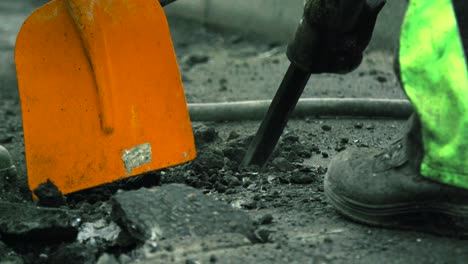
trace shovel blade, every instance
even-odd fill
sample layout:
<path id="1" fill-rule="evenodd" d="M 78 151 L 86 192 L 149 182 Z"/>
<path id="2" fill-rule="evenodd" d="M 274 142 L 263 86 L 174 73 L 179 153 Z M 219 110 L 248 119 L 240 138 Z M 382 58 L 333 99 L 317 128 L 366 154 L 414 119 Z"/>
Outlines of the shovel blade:
<path id="1" fill-rule="evenodd" d="M 190 161 L 196 157 L 193 135 L 180 75 L 165 14 L 158 2 L 151 0 L 74 0 L 74 4 L 88 1 L 89 12 L 71 13 L 68 0 L 54 0 L 34 12 L 25 22 L 17 38 L 15 56 L 22 111 L 29 186 L 31 190 L 50 179 L 65 194 Z M 76 16 L 87 16 L 85 28 L 77 26 Z M 87 31 L 88 35 L 82 33 L 89 25 L 93 30 Z"/>

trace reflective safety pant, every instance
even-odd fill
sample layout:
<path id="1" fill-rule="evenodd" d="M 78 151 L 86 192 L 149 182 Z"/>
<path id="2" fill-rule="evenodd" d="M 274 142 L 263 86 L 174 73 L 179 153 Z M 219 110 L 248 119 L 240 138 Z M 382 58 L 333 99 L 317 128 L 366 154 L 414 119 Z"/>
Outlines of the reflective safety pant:
<path id="1" fill-rule="evenodd" d="M 406 93 L 413 104 L 422 124 L 424 155 L 421 171 L 422 175 L 443 183 L 468 189 L 468 77 L 466 61 L 461 38 L 459 32 L 456 17 L 451 0 L 411 0 L 402 29 L 400 41 L 400 51 L 399 58 L 402 82 Z"/>

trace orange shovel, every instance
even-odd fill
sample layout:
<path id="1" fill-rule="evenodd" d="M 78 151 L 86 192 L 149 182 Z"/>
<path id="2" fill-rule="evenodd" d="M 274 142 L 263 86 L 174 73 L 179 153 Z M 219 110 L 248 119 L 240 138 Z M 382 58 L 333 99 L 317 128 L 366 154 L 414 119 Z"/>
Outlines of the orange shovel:
<path id="1" fill-rule="evenodd" d="M 18 36 L 15 55 L 22 111 L 29 186 L 31 190 L 50 179 L 65 194 L 186 162 L 194 159 L 196 154 L 191 126 L 180 75 L 166 18 L 160 3 L 154 0 L 53 0 L 33 13 L 25 22 Z"/>

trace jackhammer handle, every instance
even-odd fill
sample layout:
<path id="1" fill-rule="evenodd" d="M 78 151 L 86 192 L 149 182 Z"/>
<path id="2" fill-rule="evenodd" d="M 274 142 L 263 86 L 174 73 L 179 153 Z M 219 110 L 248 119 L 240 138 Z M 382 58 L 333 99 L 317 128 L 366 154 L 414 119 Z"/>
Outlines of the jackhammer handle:
<path id="1" fill-rule="evenodd" d="M 344 47 L 343 40 L 336 37 L 348 34 L 357 36 L 355 27 L 359 21 L 362 11 L 366 9 L 367 3 L 371 3 L 371 7 L 375 6 L 381 6 L 384 0 L 338 0 L 334 1 L 320 0 L 308 0 L 305 6 L 303 17 L 293 37 L 288 46 L 287 55 L 290 62 L 310 73 L 342 73 L 333 69 L 335 64 L 342 64 L 334 57 L 340 56 L 338 48 Z M 357 43 L 353 43 L 348 49 L 349 50 Z M 346 73 L 350 69 L 345 69 Z"/>

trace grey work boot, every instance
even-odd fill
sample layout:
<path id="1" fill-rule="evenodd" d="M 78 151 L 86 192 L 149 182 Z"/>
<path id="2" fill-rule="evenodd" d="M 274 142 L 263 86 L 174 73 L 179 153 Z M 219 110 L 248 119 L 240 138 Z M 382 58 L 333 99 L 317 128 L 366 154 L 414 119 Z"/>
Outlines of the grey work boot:
<path id="1" fill-rule="evenodd" d="M 383 151 L 373 149 L 348 151 L 341 153 L 331 162 L 324 183 L 325 194 L 331 203 L 341 214 L 358 222 L 375 226 L 416 230 L 445 235 L 468 237 L 468 190 L 445 185 L 431 180 L 421 176 L 419 170 L 423 155 L 419 120 L 413 116 L 410 120 L 408 129 L 404 136 Z"/>
<path id="2" fill-rule="evenodd" d="M 11 156 L 9 153 L 4 147 L 0 145 L 0 182 L 3 182 L 6 178 L 7 180 L 10 178 L 16 177 L 16 168 L 13 164 Z"/>

